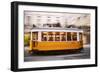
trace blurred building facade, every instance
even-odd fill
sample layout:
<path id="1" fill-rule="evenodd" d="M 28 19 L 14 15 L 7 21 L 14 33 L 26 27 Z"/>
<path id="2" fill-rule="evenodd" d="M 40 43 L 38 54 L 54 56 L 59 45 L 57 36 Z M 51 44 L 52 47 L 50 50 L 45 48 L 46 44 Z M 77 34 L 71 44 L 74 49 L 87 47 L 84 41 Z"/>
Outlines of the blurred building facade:
<path id="1" fill-rule="evenodd" d="M 25 11 L 24 14 L 24 19 L 25 33 L 28 33 L 26 32 L 34 28 L 58 28 L 56 27 L 65 28 L 78 28 L 83 30 L 84 31 L 83 34 L 83 43 L 86 44 L 90 44 L 90 14 L 82 13 L 65 13 L 51 12 L 39 12 L 29 11 Z"/>

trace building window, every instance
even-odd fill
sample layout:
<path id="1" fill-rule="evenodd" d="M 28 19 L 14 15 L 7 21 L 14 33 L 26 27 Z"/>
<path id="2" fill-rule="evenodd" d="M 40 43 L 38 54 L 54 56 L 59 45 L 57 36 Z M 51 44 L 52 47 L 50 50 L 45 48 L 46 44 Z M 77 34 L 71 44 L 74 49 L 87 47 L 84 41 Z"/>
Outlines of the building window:
<path id="1" fill-rule="evenodd" d="M 67 41 L 71 41 L 71 32 L 67 32 Z"/>
<path id="2" fill-rule="evenodd" d="M 38 24 L 41 20 L 42 19 L 37 19 Z"/>
<path id="3" fill-rule="evenodd" d="M 47 18 L 51 18 L 49 15 Z"/>
<path id="4" fill-rule="evenodd" d="M 37 16 L 37 18 L 40 18 L 42 16 Z"/>
<path id="5" fill-rule="evenodd" d="M 73 41 L 77 41 L 77 33 L 76 32 L 72 32 L 72 39 Z"/>

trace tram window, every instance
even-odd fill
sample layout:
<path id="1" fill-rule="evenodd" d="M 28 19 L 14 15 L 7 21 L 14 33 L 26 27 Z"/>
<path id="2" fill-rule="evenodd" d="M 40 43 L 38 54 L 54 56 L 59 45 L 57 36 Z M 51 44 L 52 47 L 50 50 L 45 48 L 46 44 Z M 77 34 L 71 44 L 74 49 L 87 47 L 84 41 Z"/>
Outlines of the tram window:
<path id="1" fill-rule="evenodd" d="M 79 40 L 82 40 L 82 33 L 79 33 Z"/>
<path id="2" fill-rule="evenodd" d="M 74 32 L 72 34 L 72 39 L 73 41 L 77 41 L 77 34 L 78 33 Z"/>
<path id="3" fill-rule="evenodd" d="M 56 35 L 55 40 L 56 41 L 60 41 L 60 37 L 57 37 Z"/>
<path id="4" fill-rule="evenodd" d="M 47 34 L 42 33 L 42 41 L 47 41 Z"/>
<path id="5" fill-rule="evenodd" d="M 55 37 L 55 41 L 60 41 L 60 33 L 58 32 L 56 32 Z"/>
<path id="6" fill-rule="evenodd" d="M 67 41 L 71 41 L 71 32 L 67 32 Z"/>
<path id="7" fill-rule="evenodd" d="M 38 40 L 38 32 L 33 32 L 32 35 L 32 39 L 34 40 Z"/>
<path id="8" fill-rule="evenodd" d="M 65 33 L 61 35 L 61 41 L 66 41 L 66 33 Z"/>
<path id="9" fill-rule="evenodd" d="M 48 32 L 49 40 L 49 41 L 53 41 L 53 33 L 52 32 Z"/>

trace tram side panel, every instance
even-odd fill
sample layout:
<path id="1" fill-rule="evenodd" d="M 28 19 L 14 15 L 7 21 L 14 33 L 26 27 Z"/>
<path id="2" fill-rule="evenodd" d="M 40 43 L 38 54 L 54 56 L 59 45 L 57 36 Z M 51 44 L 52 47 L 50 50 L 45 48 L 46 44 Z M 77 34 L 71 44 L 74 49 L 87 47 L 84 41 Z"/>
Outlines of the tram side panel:
<path id="1" fill-rule="evenodd" d="M 83 47 L 80 40 L 80 42 L 75 41 L 77 42 L 38 42 L 37 41 L 38 45 L 34 47 L 30 47 L 34 50 L 43 51 L 47 51 L 60 50 L 73 50 L 77 49 L 75 50 L 80 49 Z"/>
<path id="2" fill-rule="evenodd" d="M 55 50 L 53 51 L 60 50 L 77 50 L 83 48 L 83 42 L 82 37 L 82 33 L 79 33 L 79 39 L 81 40 L 77 41 L 54 41 L 56 42 L 48 41 L 42 41 L 38 42 L 40 41 L 35 41 L 31 39 L 30 42 L 30 49 L 28 50 L 32 50 L 43 51 L 51 51 Z"/>

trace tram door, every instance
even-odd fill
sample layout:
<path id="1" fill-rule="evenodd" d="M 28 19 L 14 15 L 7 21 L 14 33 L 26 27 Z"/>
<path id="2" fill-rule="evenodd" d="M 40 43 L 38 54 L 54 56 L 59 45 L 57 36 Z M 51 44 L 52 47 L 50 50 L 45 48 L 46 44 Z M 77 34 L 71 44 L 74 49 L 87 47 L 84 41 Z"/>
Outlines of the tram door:
<path id="1" fill-rule="evenodd" d="M 37 46 L 38 44 L 38 32 L 32 32 L 32 36 L 33 48 Z"/>

